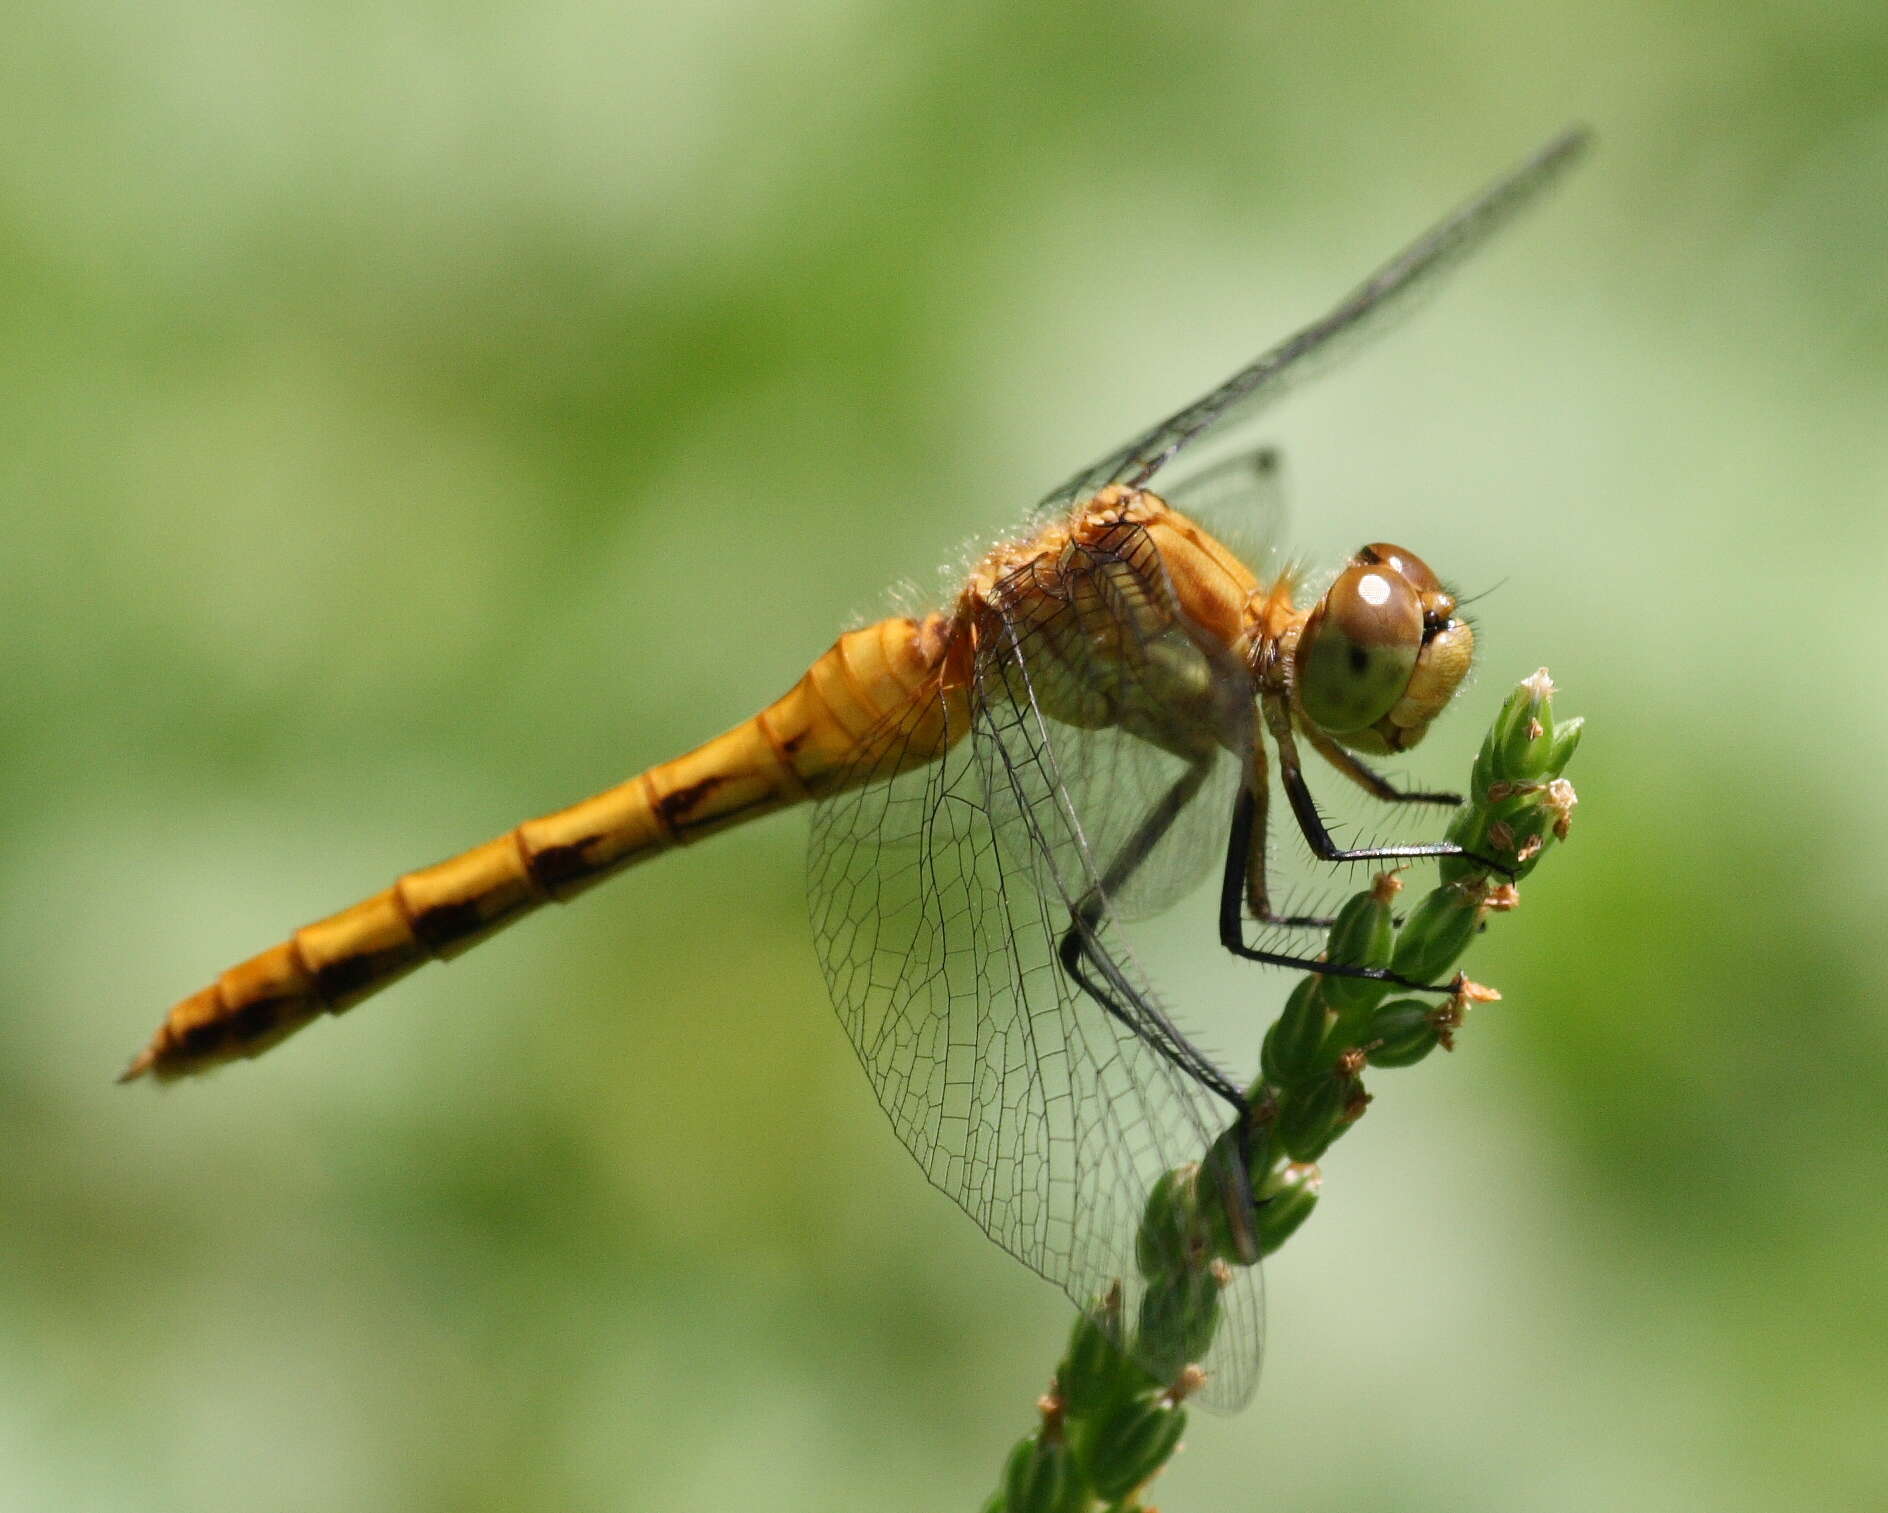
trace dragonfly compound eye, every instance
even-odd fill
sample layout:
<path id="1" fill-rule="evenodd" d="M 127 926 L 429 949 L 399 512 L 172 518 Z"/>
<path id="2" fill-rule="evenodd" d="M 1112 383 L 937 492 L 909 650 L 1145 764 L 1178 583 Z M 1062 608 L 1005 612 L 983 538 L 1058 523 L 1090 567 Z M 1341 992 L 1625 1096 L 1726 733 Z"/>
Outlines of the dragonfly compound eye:
<path id="1" fill-rule="evenodd" d="M 1425 601 L 1447 594 L 1428 564 L 1407 549 L 1389 543 L 1379 542 L 1362 547 L 1352 560 L 1358 564 L 1387 566 L 1409 583 Z"/>
<path id="2" fill-rule="evenodd" d="M 1357 559 L 1342 572 L 1307 620 L 1296 651 L 1297 686 L 1304 713 L 1316 725 L 1336 736 L 1364 730 L 1391 713 L 1409 686 L 1425 641 L 1423 605 L 1418 589 L 1393 567 Z"/>

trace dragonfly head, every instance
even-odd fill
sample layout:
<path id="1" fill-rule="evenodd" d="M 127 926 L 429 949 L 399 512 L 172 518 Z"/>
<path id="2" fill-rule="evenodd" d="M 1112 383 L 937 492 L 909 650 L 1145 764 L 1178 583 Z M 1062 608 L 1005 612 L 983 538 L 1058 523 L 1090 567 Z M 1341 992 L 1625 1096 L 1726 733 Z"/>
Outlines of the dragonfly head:
<path id="1" fill-rule="evenodd" d="M 1302 715 L 1348 748 L 1379 754 L 1406 750 L 1418 743 L 1464 679 L 1473 657 L 1474 634 L 1467 623 L 1456 618 L 1456 600 L 1421 559 L 1401 547 L 1375 542 L 1357 552 L 1307 617 L 1294 651 L 1294 683 Z"/>

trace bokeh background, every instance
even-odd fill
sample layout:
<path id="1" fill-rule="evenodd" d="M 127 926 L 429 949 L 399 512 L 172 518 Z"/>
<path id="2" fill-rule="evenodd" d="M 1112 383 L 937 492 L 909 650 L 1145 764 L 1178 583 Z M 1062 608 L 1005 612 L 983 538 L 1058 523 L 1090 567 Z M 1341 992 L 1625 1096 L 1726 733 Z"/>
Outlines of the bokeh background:
<path id="1" fill-rule="evenodd" d="M 1009 523 L 1040 490 L 1311 314 L 1432 217 L 1571 118 L 1596 124 L 1601 149 L 1567 189 L 1400 331 L 1266 418 L 1291 461 L 1295 548 L 1318 560 L 1387 534 L 1479 592 L 1485 671 L 1415 769 L 1449 781 L 1508 683 L 1546 662 L 1589 724 L 1576 835 L 1472 960 L 1504 992 L 1449 1057 L 1379 1079 L 1371 1118 L 1330 1154 L 1323 1207 L 1270 1267 L 1271 1347 L 1259 1401 L 1238 1419 L 1199 1418 L 1158 1499 L 1168 1509 L 1867 1508 L 1888 1502 L 1887 1021 L 1879 985 L 1888 375 L 1888 13 L 1878 3 L 1357 6 L 657 5 L 29 1 L 11 9 L 0 80 L 0 1494 L 9 1510 L 972 1509 L 1058 1353 L 1069 1311 L 925 1185 L 884 1124 L 825 1001 L 805 928 L 798 816 L 718 839 L 552 913 L 253 1064 L 162 1094 L 109 1080 L 170 1002 L 230 962 L 393 877 L 696 742 L 781 691 L 839 627 Z M 1190 905 L 1169 922 L 1168 996 L 1203 996 L 1211 910 Z"/>

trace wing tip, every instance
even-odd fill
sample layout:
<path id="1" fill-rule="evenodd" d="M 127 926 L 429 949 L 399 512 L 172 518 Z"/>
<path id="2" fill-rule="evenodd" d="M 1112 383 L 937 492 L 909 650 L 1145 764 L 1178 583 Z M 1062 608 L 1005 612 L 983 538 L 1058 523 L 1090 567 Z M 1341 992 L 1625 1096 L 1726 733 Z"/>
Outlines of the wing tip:
<path id="1" fill-rule="evenodd" d="M 1597 134 L 1588 123 L 1576 120 L 1567 124 L 1532 155 L 1513 176 L 1516 181 L 1530 184 L 1556 177 L 1577 165 L 1595 146 Z"/>

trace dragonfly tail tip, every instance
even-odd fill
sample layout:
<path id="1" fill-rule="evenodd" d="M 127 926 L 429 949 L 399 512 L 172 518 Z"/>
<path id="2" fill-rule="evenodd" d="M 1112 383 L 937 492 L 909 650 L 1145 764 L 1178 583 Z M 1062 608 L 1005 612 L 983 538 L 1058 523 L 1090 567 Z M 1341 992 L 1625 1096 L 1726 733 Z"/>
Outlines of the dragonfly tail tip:
<path id="1" fill-rule="evenodd" d="M 151 1049 L 148 1047 L 136 1055 L 115 1080 L 116 1084 L 121 1085 L 141 1079 L 151 1067 L 156 1059 Z"/>

